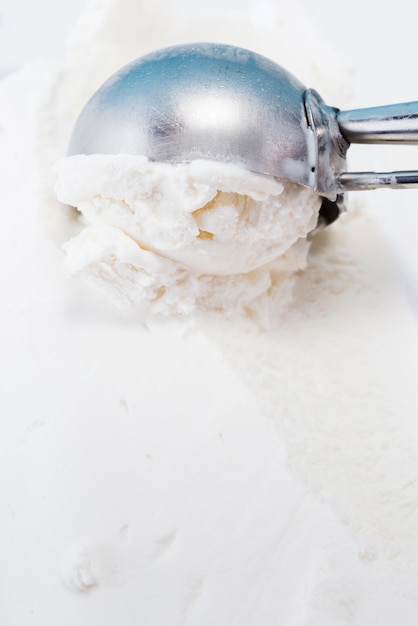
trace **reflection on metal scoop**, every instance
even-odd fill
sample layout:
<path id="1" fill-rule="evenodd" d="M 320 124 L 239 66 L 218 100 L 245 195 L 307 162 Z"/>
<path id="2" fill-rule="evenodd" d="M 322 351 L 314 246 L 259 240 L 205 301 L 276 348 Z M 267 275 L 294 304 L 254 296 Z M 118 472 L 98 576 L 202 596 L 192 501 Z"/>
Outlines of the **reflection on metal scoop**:
<path id="1" fill-rule="evenodd" d="M 206 159 L 237 164 L 251 171 L 282 178 L 311 188 L 324 198 L 321 212 L 322 222 L 329 223 L 337 218 L 344 204 L 344 192 L 349 190 L 418 187 L 418 172 L 360 173 L 346 173 L 346 153 L 350 143 L 418 143 L 418 102 L 408 103 L 343 112 L 324 103 L 315 90 L 308 89 L 287 71 L 269 59 L 245 49 L 220 44 L 198 43 L 167 48 L 142 57 L 118 71 L 95 93 L 79 116 L 70 141 L 69 154 L 135 154 L 147 156 L 150 160 L 177 163 L 200 159 Z"/>

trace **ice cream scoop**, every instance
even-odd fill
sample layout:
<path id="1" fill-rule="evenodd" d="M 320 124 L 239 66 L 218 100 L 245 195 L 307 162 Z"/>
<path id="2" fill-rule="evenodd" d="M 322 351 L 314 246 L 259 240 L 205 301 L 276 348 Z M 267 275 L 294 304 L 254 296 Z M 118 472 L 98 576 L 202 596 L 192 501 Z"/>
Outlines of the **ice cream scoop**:
<path id="1" fill-rule="evenodd" d="M 70 141 L 69 154 L 140 154 L 153 161 L 176 163 L 202 159 L 238 164 L 251 171 L 284 179 L 312 188 L 324 199 L 321 210 L 322 221 L 329 223 L 336 219 L 344 205 L 344 192 L 350 190 L 418 187 L 418 171 L 378 173 L 346 171 L 346 153 L 351 143 L 418 143 L 418 102 L 414 102 L 347 111 L 326 105 L 315 90 L 307 88 L 290 73 L 269 59 L 249 50 L 222 44 L 198 43 L 171 47 L 151 53 L 125 66 L 106 81 L 91 98 L 79 116 Z"/>

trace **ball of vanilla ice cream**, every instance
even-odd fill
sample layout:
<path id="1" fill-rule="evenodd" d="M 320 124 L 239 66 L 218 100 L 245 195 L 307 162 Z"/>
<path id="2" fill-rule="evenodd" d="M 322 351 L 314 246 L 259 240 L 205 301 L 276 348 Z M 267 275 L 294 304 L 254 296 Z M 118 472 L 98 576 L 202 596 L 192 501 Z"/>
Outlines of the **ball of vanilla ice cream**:
<path id="1" fill-rule="evenodd" d="M 79 234 L 65 245 L 67 256 L 66 266 L 69 274 L 83 277 L 120 306 L 130 303 L 159 314 L 188 313 L 196 307 L 223 309 L 230 306 L 247 307 L 268 294 L 279 290 L 284 301 L 288 298 L 289 287 L 288 282 L 295 271 L 305 266 L 309 245 L 305 237 L 316 227 L 321 200 L 312 190 L 273 177 L 250 172 L 237 165 L 201 160 L 178 164 L 151 162 L 145 156 L 125 155 L 76 155 L 61 159 L 57 164 L 56 195 L 61 202 L 76 207 L 82 215 L 84 227 Z"/>

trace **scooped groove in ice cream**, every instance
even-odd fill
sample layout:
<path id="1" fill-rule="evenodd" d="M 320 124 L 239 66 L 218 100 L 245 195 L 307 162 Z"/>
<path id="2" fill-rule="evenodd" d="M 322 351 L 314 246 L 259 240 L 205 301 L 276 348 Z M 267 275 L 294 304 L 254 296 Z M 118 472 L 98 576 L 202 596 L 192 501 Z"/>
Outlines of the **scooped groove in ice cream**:
<path id="1" fill-rule="evenodd" d="M 269 291 L 270 297 L 275 288 L 287 293 L 283 286 L 295 271 L 304 267 L 309 246 L 305 236 L 317 225 L 320 199 L 312 190 L 268 176 L 252 173 L 236 165 L 199 160 L 186 164 L 154 163 L 143 156 L 121 155 L 75 155 L 58 161 L 56 192 L 60 201 L 78 208 L 88 224 L 79 235 L 66 244 L 68 273 L 75 276 L 82 276 L 118 304 L 131 303 L 159 313 L 187 313 L 197 307 L 216 309 L 232 306 L 249 306 Z"/>

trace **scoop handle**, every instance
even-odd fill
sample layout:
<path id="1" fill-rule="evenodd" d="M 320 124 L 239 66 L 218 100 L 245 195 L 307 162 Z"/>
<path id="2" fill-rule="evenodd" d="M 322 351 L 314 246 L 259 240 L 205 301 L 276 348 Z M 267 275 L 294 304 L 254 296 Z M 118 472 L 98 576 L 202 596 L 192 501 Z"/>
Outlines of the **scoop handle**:
<path id="1" fill-rule="evenodd" d="M 387 143 L 398 144 L 418 144 L 418 101 L 343 111 L 337 111 L 337 121 L 341 132 L 349 143 L 368 144 L 383 144 Z"/>
<path id="2" fill-rule="evenodd" d="M 396 171 L 392 172 L 342 172 L 338 178 L 338 187 L 340 192 L 360 190 L 369 190 L 385 188 L 396 189 L 407 189 L 418 188 L 418 171 Z"/>
<path id="3" fill-rule="evenodd" d="M 366 144 L 405 144 L 409 145 L 418 144 L 418 101 L 337 112 L 337 120 L 341 133 L 349 143 Z M 338 178 L 338 186 L 341 191 L 363 190 L 385 188 L 397 189 L 418 188 L 418 171 L 397 171 L 393 172 L 342 172 Z"/>

